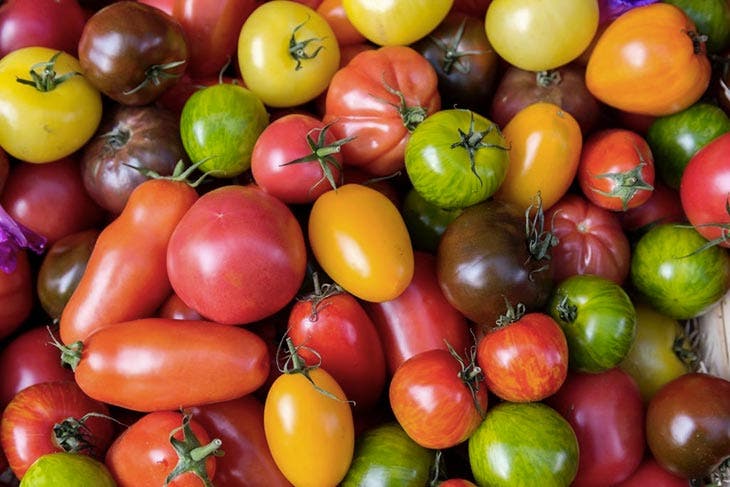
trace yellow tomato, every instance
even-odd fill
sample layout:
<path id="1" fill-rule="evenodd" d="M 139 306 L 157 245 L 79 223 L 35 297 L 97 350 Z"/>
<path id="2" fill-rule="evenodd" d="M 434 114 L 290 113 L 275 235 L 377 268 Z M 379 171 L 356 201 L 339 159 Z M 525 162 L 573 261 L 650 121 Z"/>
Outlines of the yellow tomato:
<path id="1" fill-rule="evenodd" d="M 414 269 L 414 255 L 408 230 L 397 207 L 383 194 L 376 190 L 360 184 L 348 184 L 323 194 L 314 203 L 311 209 L 308 228 L 310 246 L 317 261 L 325 272 L 338 284 L 355 296 L 366 301 L 377 302 L 392 300 L 401 294 L 411 281 Z"/>
<path id="2" fill-rule="evenodd" d="M 574 117 L 555 104 L 544 102 L 539 102 L 527 106 L 518 112 L 503 129 L 503 135 L 507 142 L 510 161 L 505 179 L 495 195 L 496 199 L 513 203 L 524 209 L 534 202 L 539 191 L 544 211 L 555 204 L 568 190 L 576 174 L 582 148 L 582 135 L 580 127 Z"/>
<path id="3" fill-rule="evenodd" d="M 334 487 L 344 478 L 350 466 L 354 451 L 354 426 L 351 406 L 337 381 L 323 369 L 316 368 L 308 370 L 309 380 L 302 372 L 284 373 L 275 380 L 268 391 L 264 407 L 264 427 L 266 439 L 274 461 L 287 479 L 297 487 Z"/>
<path id="4" fill-rule="evenodd" d="M 339 67 L 340 51 L 336 36 L 324 17 L 308 6 L 290 0 L 273 0 L 260 5 L 248 16 L 240 32 L 237 52 L 240 71 L 244 84 L 268 106 L 277 107 L 297 106 L 312 100 L 322 93 Z"/>
<path id="5" fill-rule="evenodd" d="M 102 104 L 100 92 L 82 75 L 78 59 L 64 52 L 44 47 L 27 47 L 13 51 L 0 60 L 0 146 L 9 154 L 25 162 L 38 163 L 51 162 L 70 155 L 82 147 L 94 134 L 101 120 Z"/>

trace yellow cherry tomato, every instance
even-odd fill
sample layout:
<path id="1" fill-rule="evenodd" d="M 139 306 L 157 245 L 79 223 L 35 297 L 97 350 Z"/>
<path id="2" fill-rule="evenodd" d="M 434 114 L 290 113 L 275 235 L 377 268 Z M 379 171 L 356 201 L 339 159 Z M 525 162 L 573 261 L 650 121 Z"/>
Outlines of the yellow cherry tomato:
<path id="1" fill-rule="evenodd" d="M 351 183 L 323 194 L 314 202 L 309 216 L 308 235 L 311 248 L 316 259 L 322 268 L 336 283 L 355 296 L 366 301 L 381 302 L 394 299 L 404 291 L 412 279 L 414 270 L 414 255 L 408 230 L 398 209 L 384 194 L 367 186 Z"/>
<path id="2" fill-rule="evenodd" d="M 340 65 L 340 51 L 336 36 L 324 17 L 308 6 L 290 0 L 273 0 L 260 5 L 247 18 L 239 34 L 237 54 L 241 75 L 245 85 L 267 105 L 273 107 L 288 107 L 300 105 L 314 99 L 324 91 Z"/>
<path id="3" fill-rule="evenodd" d="M 509 148 L 510 161 L 505 179 L 494 198 L 513 203 L 524 209 L 534 202 L 539 191 L 544 211 L 556 203 L 568 190 L 576 174 L 582 148 L 582 133 L 579 125 L 573 116 L 556 105 L 548 102 L 539 102 L 527 106 L 521 110 L 507 123 L 502 132 Z"/>

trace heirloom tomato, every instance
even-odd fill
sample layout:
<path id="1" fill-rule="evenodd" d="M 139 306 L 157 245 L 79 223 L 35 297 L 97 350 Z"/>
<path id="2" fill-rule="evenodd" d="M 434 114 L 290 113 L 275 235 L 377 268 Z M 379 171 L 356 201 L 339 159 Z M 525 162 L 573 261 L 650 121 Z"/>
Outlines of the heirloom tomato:
<path id="1" fill-rule="evenodd" d="M 96 131 L 102 117 L 102 101 L 100 93 L 82 73 L 82 68 L 78 59 L 64 52 L 44 47 L 31 46 L 13 51 L 0 60 L 0 146 L 9 154 L 23 161 L 35 163 L 51 162 L 71 155 L 88 141 Z"/>
<path id="2" fill-rule="evenodd" d="M 648 455 L 634 472 L 625 480 L 615 485 L 615 487 L 644 487 L 649 485 L 653 485 L 665 487 L 687 487 L 688 483 L 686 479 L 676 475 L 670 472 L 659 464 L 654 458 Z"/>
<path id="3" fill-rule="evenodd" d="M 668 186 L 659 179 L 655 181 L 654 188 L 650 197 L 647 201 L 635 208 L 617 214 L 622 227 L 627 234 L 633 238 L 644 233 L 653 226 L 662 223 L 677 223 L 686 222 L 686 218 L 678 191 Z"/>
<path id="4" fill-rule="evenodd" d="M 332 78 L 326 93 L 324 122 L 332 125 L 332 131 L 337 138 L 356 137 L 342 148 L 343 160 L 346 165 L 358 166 L 370 174 L 378 176 L 390 175 L 404 168 L 405 148 L 411 131 L 429 115 L 441 109 L 441 100 L 438 88 L 438 77 L 433 67 L 418 51 L 406 46 L 387 46 L 361 52 L 351 59 L 349 63 L 338 70 Z"/>
<path id="5" fill-rule="evenodd" d="M 312 206 L 308 223 L 308 238 L 314 256 L 321 267 L 334 281 L 351 294 L 366 301 L 381 302 L 397 298 L 406 288 L 412 279 L 414 271 L 414 261 L 413 250 L 407 229 L 398 209 L 386 196 L 374 189 L 360 184 L 350 183 L 321 195 Z"/>
<path id="6" fill-rule="evenodd" d="M 68 487 L 87 487 L 92 484 L 96 487 L 118 487 L 105 464 L 88 456 L 64 452 L 44 454 L 36 460 L 27 471 L 21 483 L 22 487 L 53 487 L 61 485 Z"/>
<path id="7" fill-rule="evenodd" d="M 449 223 L 461 213 L 462 208 L 444 209 L 426 200 L 412 187 L 406 191 L 400 210 L 409 233 L 414 249 L 435 254 L 441 237 Z"/>
<path id="8" fill-rule="evenodd" d="M 343 0 L 343 5 L 346 14 L 357 30 L 363 34 L 368 40 L 379 46 L 394 45 L 408 45 L 422 38 L 428 34 L 446 17 L 453 4 L 453 0 L 398 0 L 394 1 L 374 0 Z"/>
<path id="9" fill-rule="evenodd" d="M 241 28 L 238 40 L 238 65 L 245 85 L 269 107 L 293 107 L 310 101 L 325 91 L 332 77 L 340 66 L 340 51 L 336 36 L 325 19 L 313 9 L 303 4 L 287 0 L 274 0 L 259 5 L 248 17 Z"/>
<path id="10" fill-rule="evenodd" d="M 582 147 L 582 135 L 580 126 L 572 115 L 555 104 L 547 102 L 537 102 L 527 106 L 519 111 L 501 131 L 507 143 L 509 162 L 505 179 L 493 197 L 511 203 L 524 211 L 539 192 L 543 207 L 546 211 L 567 192 L 577 173 Z"/>
<path id="11" fill-rule="evenodd" d="M 33 283 L 33 277 L 28 255 L 25 250 L 20 250 L 15 255 L 15 268 L 10 272 L 6 272 L 0 269 L 0 338 L 4 338 L 12 334 L 30 315 L 33 309 L 34 300 Z"/>
<path id="12" fill-rule="evenodd" d="M 599 11 L 597 0 L 555 0 L 547 3 L 539 0 L 492 0 L 486 12 L 485 28 L 488 39 L 498 54 L 510 64 L 529 71 L 541 71 L 556 68 L 574 60 L 588 47 L 598 29 Z"/>
<path id="13" fill-rule="evenodd" d="M 676 6 L 682 9 L 692 20 L 695 24 L 699 33 L 706 36 L 706 46 L 708 53 L 719 53 L 730 46 L 730 4 L 725 0 L 706 0 L 698 2 L 693 0 L 665 0 L 665 2 Z"/>
<path id="14" fill-rule="evenodd" d="M 590 55 L 586 68 L 586 85 L 594 96 L 608 105 L 623 111 L 654 116 L 668 115 L 683 110 L 697 101 L 709 86 L 711 75 L 711 66 L 705 50 L 704 41 L 691 19 L 679 8 L 663 1 L 630 9 L 609 24 L 599 37 Z"/>
<path id="15" fill-rule="evenodd" d="M 429 116 L 412 131 L 405 148 L 405 167 L 409 178 L 415 190 L 429 202 L 440 208 L 462 208 L 482 202 L 493 195 L 503 182 L 510 163 L 507 144 L 497 125 L 481 115 L 466 109 L 443 109 Z"/>

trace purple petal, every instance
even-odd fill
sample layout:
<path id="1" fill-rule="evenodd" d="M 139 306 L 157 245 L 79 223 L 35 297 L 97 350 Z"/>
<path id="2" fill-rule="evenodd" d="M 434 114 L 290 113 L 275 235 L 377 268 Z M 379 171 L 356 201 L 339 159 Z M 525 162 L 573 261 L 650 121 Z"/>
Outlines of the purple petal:
<path id="1" fill-rule="evenodd" d="M 660 0 L 599 0 L 600 18 L 601 23 L 615 19 L 617 17 L 623 13 L 633 8 L 658 2 Z"/>
<path id="2" fill-rule="evenodd" d="M 15 270 L 17 263 L 16 253 L 22 249 L 29 249 L 38 254 L 43 252 L 47 243 L 47 239 L 14 220 L 0 204 L 0 270 L 6 273 L 11 273 Z"/>

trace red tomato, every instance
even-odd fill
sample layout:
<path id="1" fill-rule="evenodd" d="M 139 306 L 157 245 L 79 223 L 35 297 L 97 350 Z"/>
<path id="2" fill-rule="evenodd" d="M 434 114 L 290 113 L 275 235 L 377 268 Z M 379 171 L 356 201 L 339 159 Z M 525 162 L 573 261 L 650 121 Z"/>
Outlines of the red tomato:
<path id="1" fill-rule="evenodd" d="M 653 156 L 650 148 L 644 137 L 633 131 L 621 128 L 599 130 L 590 135 L 583 145 L 577 176 L 578 183 L 585 197 L 600 207 L 615 211 L 625 211 L 640 205 L 647 201 L 651 195 L 655 178 L 655 172 Z"/>
<path id="2" fill-rule="evenodd" d="M 636 470 L 625 480 L 615 485 L 614 487 L 644 487 L 648 486 L 675 487 L 687 487 L 688 483 L 687 479 L 676 475 L 663 468 L 655 459 L 649 456 L 645 458 Z"/>
<path id="3" fill-rule="evenodd" d="M 3 413 L 0 425 L 0 442 L 9 462 L 11 468 L 16 477 L 21 478 L 33 462 L 42 455 L 59 451 L 71 451 L 89 455 L 101 460 L 113 438 L 114 428 L 107 405 L 85 395 L 75 382 L 72 380 L 37 383 L 22 390 L 9 402 Z M 108 418 L 100 417 L 93 415 L 102 415 Z"/>
<path id="4" fill-rule="evenodd" d="M 221 443 L 219 439 L 211 440 L 206 430 L 193 419 L 176 411 L 159 411 L 146 414 L 120 434 L 111 445 L 106 454 L 105 463 L 119 487 L 137 487 L 145 485 L 163 485 L 171 487 L 200 487 L 203 479 L 209 481 L 214 478 L 216 467 L 216 458 L 214 454 Z M 188 460 L 187 469 L 177 471 L 176 466 L 182 458 Z M 174 449 L 173 440 L 176 444 Z"/>
<path id="5" fill-rule="evenodd" d="M 477 352 L 477 361 L 483 373 L 489 390 L 502 399 L 512 402 L 527 402 L 540 401 L 553 394 L 560 388 L 566 379 L 568 368 L 568 346 L 566 338 L 559 324 L 547 314 L 535 312 L 525 314 L 519 305 L 515 308 L 510 307 L 496 328 L 492 328 L 479 340 Z"/>
<path id="6" fill-rule="evenodd" d="M 380 398 L 386 381 L 386 366 L 384 354 L 376 328 L 359 301 L 352 295 L 333 284 L 325 284 L 321 286 L 316 282 L 314 293 L 296 300 L 290 312 L 288 323 L 288 333 L 302 358 L 311 366 L 318 365 L 331 374 L 343 390 L 347 398 L 355 402 L 356 411 L 366 411 L 374 407 Z"/>
<path id="7" fill-rule="evenodd" d="M 612 485 L 628 478 L 636 469 L 643 459 L 646 450 L 643 401 L 638 387 L 629 374 L 618 368 L 594 374 L 571 372 L 560 390 L 546 402 L 553 407 L 573 426 L 580 448 L 579 468 L 573 484 L 575 487 Z"/>
<path id="8" fill-rule="evenodd" d="M 470 342 L 469 326 L 466 318 L 447 301 L 439 285 L 436 273 L 435 257 L 431 254 L 420 251 L 414 251 L 414 276 L 407 288 L 395 299 L 379 303 L 365 302 L 364 306 L 376 326 L 384 351 L 389 372 L 391 376 L 404 361 L 421 352 L 433 349 L 447 350 L 446 341 L 461 354 L 468 349 Z"/>
<path id="9" fill-rule="evenodd" d="M 325 19 L 332 29 L 341 48 L 347 45 L 359 44 L 366 42 L 366 38 L 353 26 L 346 14 L 341 0 L 324 0 L 316 7 L 316 11 Z"/>
<path id="10" fill-rule="evenodd" d="M 280 200 L 268 194 L 255 185 L 229 185 L 207 192 L 194 204 L 181 220 L 170 239 L 167 251 L 167 266 L 170 282 L 174 290 L 186 304 L 208 319 L 227 324 L 246 324 L 262 319 L 279 311 L 294 298 L 303 281 L 306 268 L 306 248 L 302 230 L 291 210 Z"/>
<path id="11" fill-rule="evenodd" d="M 8 157 L 4 150 L 0 149 L 0 193 L 2 192 L 8 176 L 9 175 L 10 165 Z"/>
<path id="12" fill-rule="evenodd" d="M 150 179 L 137 186 L 130 196 L 122 213 L 99 234 L 85 271 L 63 310 L 60 320 L 60 336 L 65 345 L 84 340 L 95 330 L 114 323 L 153 315 L 171 291 L 166 269 L 166 257 L 168 242 L 177 224 L 198 197 L 197 192 L 185 182 L 169 179 Z"/>
<path id="13" fill-rule="evenodd" d="M 332 130 L 336 138 L 355 137 L 353 141 L 344 146 L 342 151 L 345 164 L 359 166 L 375 176 L 389 175 L 403 169 L 405 147 L 411 130 L 427 116 L 440 109 L 440 96 L 438 90 L 438 78 L 432 65 L 418 52 L 408 46 L 387 46 L 361 52 L 336 72 L 330 82 L 326 98 L 324 122 L 332 125 Z"/>
<path id="14" fill-rule="evenodd" d="M 157 317 L 176 319 L 193 320 L 202 320 L 204 319 L 198 312 L 186 305 L 178 295 L 173 292 L 163 303 L 157 311 Z"/>
<path id="15" fill-rule="evenodd" d="M 16 253 L 16 267 L 10 274 L 0 270 L 0 338 L 5 338 L 18 328 L 31 313 L 34 301 L 33 278 L 26 251 L 22 250 Z"/>
<path id="16" fill-rule="evenodd" d="M 434 349 L 417 354 L 406 361 L 398 368 L 392 378 L 389 388 L 390 405 L 397 421 L 415 442 L 426 448 L 437 449 L 450 448 L 467 440 L 483 420 L 488 400 L 487 389 L 473 357 L 462 358 L 453 351 Z"/>
<path id="17" fill-rule="evenodd" d="M 558 238 L 558 244 L 552 248 L 552 263 L 551 267 L 556 283 L 575 274 L 592 274 L 602 276 L 620 285 L 624 282 L 630 270 L 630 243 L 622 227 L 617 214 L 593 204 L 589 200 L 578 194 L 568 193 L 546 212 L 545 219 L 548 230 Z"/>
<path id="18" fill-rule="evenodd" d="M 626 232 L 635 233 L 640 233 L 647 230 L 650 226 L 662 223 L 677 222 L 682 222 L 687 220 L 681 202 L 679 192 L 668 186 L 660 180 L 656 180 L 654 184 L 654 189 L 649 199 L 641 205 L 618 214 L 622 227 Z"/>

